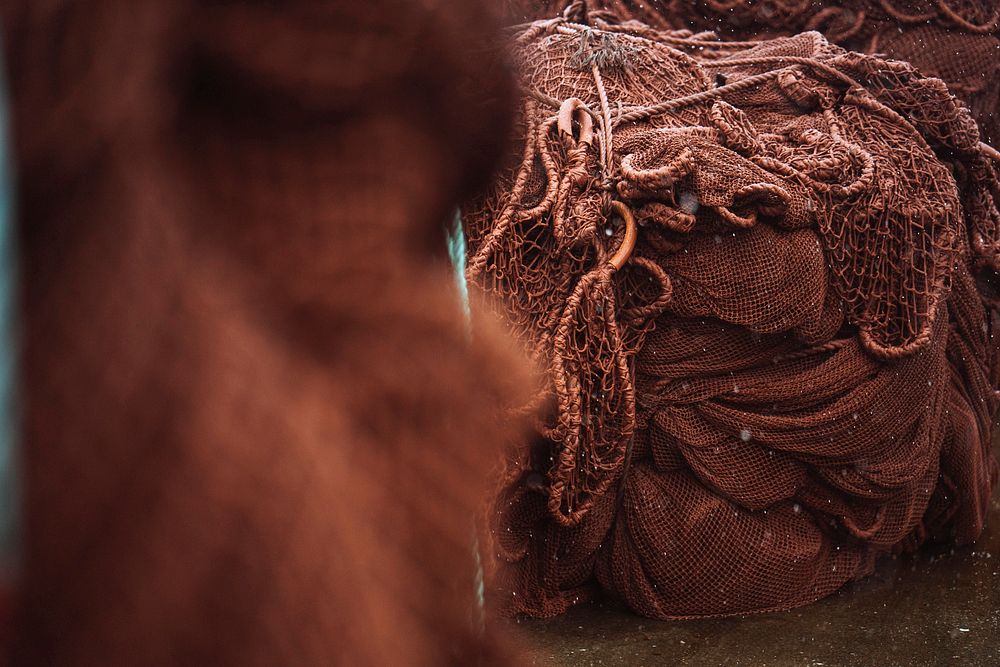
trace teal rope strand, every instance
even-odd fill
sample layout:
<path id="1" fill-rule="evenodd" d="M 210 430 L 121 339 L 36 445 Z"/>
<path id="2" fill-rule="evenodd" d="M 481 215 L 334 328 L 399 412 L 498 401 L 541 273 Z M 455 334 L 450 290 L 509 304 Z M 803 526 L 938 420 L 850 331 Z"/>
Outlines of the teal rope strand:
<path id="1" fill-rule="evenodd" d="M 460 211 L 456 209 L 447 236 L 448 251 L 454 272 L 454 276 L 460 301 L 465 318 L 467 332 L 471 337 L 471 311 L 469 301 L 468 287 L 465 275 L 466 255 L 466 246 Z M 484 574 L 478 538 L 474 527 L 473 532 L 473 552 L 475 573 L 474 588 L 477 606 L 476 614 L 478 627 L 481 633 L 485 631 L 485 593 Z"/>
<path id="2" fill-rule="evenodd" d="M 449 256 L 455 273 L 455 279 L 467 325 L 471 322 L 468 287 L 465 276 L 466 258 L 466 244 L 460 211 L 456 210 L 449 230 L 447 239 Z"/>
<path id="3" fill-rule="evenodd" d="M 8 112 L 5 81 L 0 80 L 0 578 L 12 577 L 18 564 L 18 501 L 19 495 L 16 459 L 17 424 L 15 404 L 15 384 L 17 349 L 14 324 L 15 306 L 16 257 L 12 227 L 13 193 L 9 159 Z"/>

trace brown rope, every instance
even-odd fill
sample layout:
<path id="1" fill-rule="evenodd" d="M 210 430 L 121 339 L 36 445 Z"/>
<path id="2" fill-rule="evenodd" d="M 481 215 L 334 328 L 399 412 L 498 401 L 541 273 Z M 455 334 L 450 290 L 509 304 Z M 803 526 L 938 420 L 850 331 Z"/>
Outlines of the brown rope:
<path id="1" fill-rule="evenodd" d="M 975 24 L 967 20 L 957 13 L 947 4 L 946 0 L 937 0 L 937 6 L 942 14 L 943 14 L 954 23 L 966 31 L 977 34 L 983 34 L 995 31 L 1000 23 L 1000 7 L 996 8 L 991 18 L 982 24 Z"/>
<path id="2" fill-rule="evenodd" d="M 792 68 L 790 67 L 771 71 L 747 77 L 736 82 L 731 83 L 712 89 L 626 112 L 619 115 L 615 120 L 615 125 L 622 125 L 648 119 L 657 115 L 714 100 L 729 94 L 752 88 L 775 78 L 782 72 Z"/>

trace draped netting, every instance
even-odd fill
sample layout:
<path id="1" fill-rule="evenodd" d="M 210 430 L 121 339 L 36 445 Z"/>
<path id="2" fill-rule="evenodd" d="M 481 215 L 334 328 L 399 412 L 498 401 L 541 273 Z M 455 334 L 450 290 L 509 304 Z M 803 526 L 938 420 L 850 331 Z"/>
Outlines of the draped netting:
<path id="1" fill-rule="evenodd" d="M 515 21 L 556 16 L 566 8 L 578 20 L 638 21 L 659 29 L 712 30 L 729 39 L 760 39 L 814 30 L 822 32 L 829 40 L 854 51 L 886 54 L 893 58 L 910 62 L 924 73 L 944 80 L 951 91 L 969 105 L 987 143 L 1000 143 L 1000 4 L 992 0 L 574 0 L 506 0 L 508 19 Z"/>
<path id="2" fill-rule="evenodd" d="M 822 32 L 832 42 L 858 52 L 882 54 L 909 63 L 925 75 L 941 79 L 949 90 L 967 105 L 979 127 L 980 138 L 990 146 L 1000 144 L 1000 4 L 980 0 L 719 0 L 506 0 L 507 18 L 512 21 L 561 16 L 611 29 L 617 24 L 625 24 L 654 36 L 657 31 L 672 31 L 670 35 L 715 39 L 715 33 L 691 34 L 691 30 L 714 31 L 723 39 L 763 40 L 814 30 Z M 980 201 L 965 202 L 967 213 L 975 218 L 968 226 L 979 278 L 986 278 L 990 292 L 1000 293 L 1000 223 Z M 963 164 L 968 151 L 960 150 L 957 161 L 947 134 L 935 133 L 944 142 L 928 139 L 940 159 L 954 169 L 961 188 L 969 177 L 977 182 L 962 193 L 975 199 L 977 192 L 998 179 L 998 163 L 980 164 L 969 173 Z"/>
<path id="3" fill-rule="evenodd" d="M 988 261 L 988 239 L 995 239 L 997 184 L 989 147 L 980 143 L 976 123 L 939 80 L 924 77 L 908 64 L 843 51 L 814 32 L 757 44 L 736 44 L 590 17 L 600 29 L 560 17 L 515 28 L 512 59 L 524 89 L 512 160 L 486 195 L 463 208 L 474 305 L 498 312 L 542 372 L 532 400 L 511 410 L 532 417 L 536 429 L 509 454 L 489 516 L 492 601 L 505 614 L 555 615 L 603 587 L 641 613 L 660 618 L 712 616 L 791 608 L 817 599 L 870 572 L 879 556 L 913 550 L 930 539 L 965 544 L 978 537 L 998 471 L 989 444 L 1000 373 L 988 288 L 976 275 Z"/>

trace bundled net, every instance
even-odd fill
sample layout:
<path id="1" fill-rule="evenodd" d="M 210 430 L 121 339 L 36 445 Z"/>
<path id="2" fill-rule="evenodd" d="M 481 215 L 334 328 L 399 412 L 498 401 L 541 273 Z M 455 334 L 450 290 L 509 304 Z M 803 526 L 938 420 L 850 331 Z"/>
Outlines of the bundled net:
<path id="1" fill-rule="evenodd" d="M 913 64 L 924 73 L 944 80 L 952 92 L 968 104 L 982 129 L 984 139 L 992 144 L 1000 139 L 1000 4 L 983 0 L 575 0 L 507 0 L 507 13 L 513 21 L 553 17 L 567 8 L 575 19 L 589 18 L 618 21 L 636 20 L 659 29 L 713 30 L 730 39 L 758 39 L 815 30 L 822 32 L 829 40 L 850 49 L 868 53 L 881 53 Z"/>
<path id="2" fill-rule="evenodd" d="M 603 589 L 624 599 L 635 611 L 658 618 L 702 617 L 783 609 L 813 601 L 870 572 L 878 556 L 914 549 L 929 539 L 968 543 L 978 537 L 998 470 L 988 444 L 1000 377 L 988 279 L 997 266 L 997 186 L 989 147 L 980 143 L 976 123 L 939 80 L 924 77 L 908 64 L 843 51 L 814 32 L 757 44 L 732 43 L 630 23 L 617 25 L 592 16 L 593 27 L 558 17 L 514 29 L 513 58 L 524 91 L 516 155 L 488 194 L 462 211 L 469 244 L 468 276 L 479 308 L 497 310 L 543 373 L 531 401 L 512 410 L 533 417 L 536 429 L 508 458 L 490 515 L 493 600 L 504 614 L 553 615 Z"/>

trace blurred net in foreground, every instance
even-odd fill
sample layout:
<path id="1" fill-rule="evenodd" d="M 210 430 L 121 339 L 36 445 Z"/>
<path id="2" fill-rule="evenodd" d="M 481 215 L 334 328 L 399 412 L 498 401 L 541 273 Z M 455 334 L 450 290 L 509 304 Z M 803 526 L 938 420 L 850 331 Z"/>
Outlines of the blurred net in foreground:
<path id="1" fill-rule="evenodd" d="M 494 39 L 479 2 L 199 2 L 180 0 L 0 1 L 9 76 L 20 279 L 23 512 L 23 554 L 12 634 L 0 618 L 0 653 L 9 635 L 16 665 L 510 665 L 513 659 L 477 620 L 472 518 L 501 438 L 492 409 L 520 374 L 494 336 L 469 340 L 445 254 L 444 226 L 459 199 L 484 185 L 509 124 L 509 81 L 483 46 Z"/>

